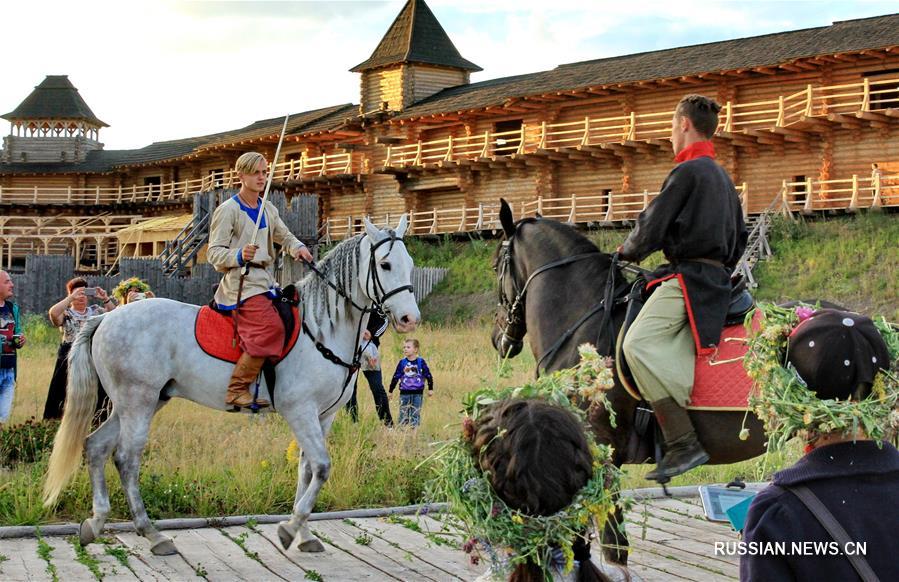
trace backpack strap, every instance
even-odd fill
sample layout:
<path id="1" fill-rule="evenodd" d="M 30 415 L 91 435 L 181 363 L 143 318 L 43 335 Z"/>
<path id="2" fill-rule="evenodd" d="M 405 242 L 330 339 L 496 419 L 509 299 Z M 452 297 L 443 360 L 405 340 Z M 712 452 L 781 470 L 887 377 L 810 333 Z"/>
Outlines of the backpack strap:
<path id="1" fill-rule="evenodd" d="M 849 544 L 853 542 L 844 528 L 811 489 L 804 485 L 798 485 L 783 488 L 793 493 L 801 501 L 833 539 L 844 548 Z M 868 562 L 863 556 L 855 554 L 846 556 L 863 582 L 879 582 L 878 578 Z"/>

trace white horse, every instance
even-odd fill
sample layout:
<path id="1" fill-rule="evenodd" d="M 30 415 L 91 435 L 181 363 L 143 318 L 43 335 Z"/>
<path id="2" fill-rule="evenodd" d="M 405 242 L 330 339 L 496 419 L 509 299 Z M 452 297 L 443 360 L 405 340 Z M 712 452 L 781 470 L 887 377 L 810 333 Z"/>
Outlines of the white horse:
<path id="1" fill-rule="evenodd" d="M 56 435 L 44 490 L 45 505 L 52 504 L 77 470 L 84 450 L 93 492 L 93 516 L 81 523 L 80 538 L 83 545 L 94 541 L 102 532 L 110 507 L 103 467 L 112 452 L 138 533 L 147 538 L 155 555 L 176 553 L 175 543 L 156 529 L 148 518 L 139 490 L 139 466 L 153 416 L 170 398 L 179 397 L 216 409 L 225 410 L 225 394 L 233 365 L 206 355 L 195 341 L 194 324 L 199 307 L 164 299 L 152 299 L 133 303 L 88 321 L 72 347 L 69 363 L 69 378 L 63 420 Z M 360 308 L 378 304 L 388 313 L 396 329 L 402 333 L 414 330 L 421 318 L 411 287 L 412 260 L 401 240 L 408 223 L 404 215 L 395 231 L 381 231 L 365 220 L 366 233 L 342 242 L 322 259 L 318 267 L 325 279 L 312 272 L 299 283 L 302 315 L 314 339 L 345 363 L 352 363 L 358 346 L 358 333 L 366 326 L 369 314 Z M 308 334 L 302 332 L 292 352 L 277 365 L 276 396 L 277 411 L 287 420 L 302 450 L 297 490 L 291 520 L 281 523 L 277 532 L 286 550 L 299 535 L 299 549 L 308 552 L 325 550 L 306 524 L 320 490 L 330 475 L 330 460 L 326 447 L 326 438 L 336 413 L 352 394 L 350 369 L 324 357 Z M 88 436 L 97 398 L 98 378 L 114 406 L 108 420 Z M 260 396 L 269 390 L 263 380 Z"/>

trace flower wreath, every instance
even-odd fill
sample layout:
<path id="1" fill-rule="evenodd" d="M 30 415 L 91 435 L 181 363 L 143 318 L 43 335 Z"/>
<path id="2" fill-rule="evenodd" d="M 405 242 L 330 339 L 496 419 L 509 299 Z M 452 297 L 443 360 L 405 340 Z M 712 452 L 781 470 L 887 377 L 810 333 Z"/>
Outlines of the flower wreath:
<path id="1" fill-rule="evenodd" d="M 145 293 L 151 291 L 150 286 L 138 277 L 132 277 L 122 281 L 117 285 L 113 291 L 113 295 L 121 305 L 124 303 L 128 292 L 131 289 L 135 289 L 141 293 Z"/>
<path id="2" fill-rule="evenodd" d="M 853 434 L 860 428 L 872 439 L 879 443 L 894 434 L 899 427 L 899 377 L 897 371 L 899 352 L 899 332 L 882 317 L 872 319 L 887 345 L 892 365 L 889 371 L 883 370 L 877 375 L 870 395 L 861 401 L 818 398 L 815 393 L 807 388 L 795 369 L 786 362 L 788 337 L 796 325 L 815 314 L 816 308 L 805 304 L 787 308 L 769 304 L 758 304 L 763 316 L 758 329 L 749 332 L 748 349 L 743 365 L 755 385 L 749 399 L 752 409 L 764 425 L 769 438 L 769 450 L 780 448 L 796 434 L 805 433 L 811 437 L 837 431 Z M 742 429 L 741 438 L 748 435 L 748 430 Z M 747 328 L 752 325 L 747 319 Z"/>
<path id="3" fill-rule="evenodd" d="M 600 531 L 617 504 L 613 494 L 619 490 L 620 472 L 612 463 L 612 449 L 609 445 L 597 444 L 587 422 L 587 412 L 594 407 L 604 408 L 614 424 L 614 413 L 604 393 L 614 385 L 613 372 L 593 346 L 586 344 L 579 347 L 581 362 L 578 366 L 541 377 L 525 386 L 500 389 L 482 389 L 468 394 L 463 398 L 464 414 L 461 436 L 446 443 L 429 459 L 435 472 L 427 487 L 428 499 L 449 501 L 451 513 L 468 536 L 463 547 L 476 565 L 484 554 L 490 561 L 492 574 L 506 577 L 519 564 L 531 560 L 542 569 L 547 580 L 552 579 L 552 570 L 558 563 L 567 574 L 574 565 L 573 541 L 589 529 L 591 520 Z M 550 516 L 533 516 L 511 508 L 495 493 L 488 477 L 475 462 L 473 447 L 475 423 L 485 409 L 497 403 L 514 398 L 539 399 L 572 412 L 585 423 L 586 435 L 593 459 L 593 475 L 568 507 Z M 628 504 L 623 500 L 618 500 L 623 509 Z M 582 403 L 590 403 L 585 412 Z"/>

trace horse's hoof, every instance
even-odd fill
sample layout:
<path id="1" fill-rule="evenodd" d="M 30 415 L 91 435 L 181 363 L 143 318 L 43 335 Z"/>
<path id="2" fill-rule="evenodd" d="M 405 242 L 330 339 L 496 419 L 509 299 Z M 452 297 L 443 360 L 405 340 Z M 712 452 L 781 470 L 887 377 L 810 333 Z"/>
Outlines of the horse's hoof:
<path id="1" fill-rule="evenodd" d="M 86 519 L 80 524 L 79 535 L 79 540 L 81 545 L 85 546 L 91 543 L 95 540 L 97 536 L 93 529 L 92 525 L 90 523 L 90 519 Z"/>
<path id="2" fill-rule="evenodd" d="M 282 545 L 285 550 L 289 549 L 293 542 L 294 541 L 295 533 L 291 532 L 289 528 L 283 523 L 278 526 L 277 532 Z"/>
<path id="3" fill-rule="evenodd" d="M 298 547 L 300 551 L 304 552 L 313 553 L 324 552 L 325 548 L 323 544 L 317 539 L 313 539 L 300 543 Z"/>
<path id="4" fill-rule="evenodd" d="M 176 554 L 177 550 L 173 541 L 166 538 L 164 538 L 151 545 L 151 552 L 155 555 L 163 556 Z"/>

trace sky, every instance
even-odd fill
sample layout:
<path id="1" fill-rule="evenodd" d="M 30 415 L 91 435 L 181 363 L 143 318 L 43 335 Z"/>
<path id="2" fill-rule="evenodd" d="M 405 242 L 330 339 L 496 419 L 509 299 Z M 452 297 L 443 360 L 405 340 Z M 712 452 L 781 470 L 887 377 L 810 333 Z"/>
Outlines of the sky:
<path id="1" fill-rule="evenodd" d="M 11 112 L 46 75 L 67 75 L 97 116 L 111 126 L 99 133 L 106 149 L 134 149 L 158 141 L 196 136 L 239 128 L 254 121 L 328 106 L 359 101 L 359 75 L 348 70 L 368 58 L 406 0 L 249 1 L 93 0 L 50 2 L 33 1 L 5 3 L 0 8 L 0 26 L 4 57 L 0 63 L 0 111 Z M 657 0 L 426 0 L 462 56 L 485 69 L 471 76 L 473 82 L 554 68 L 559 64 L 825 25 L 837 21 L 899 12 L 898 2 L 761 1 Z M 0 136 L 9 133 L 9 123 L 0 120 Z"/>

